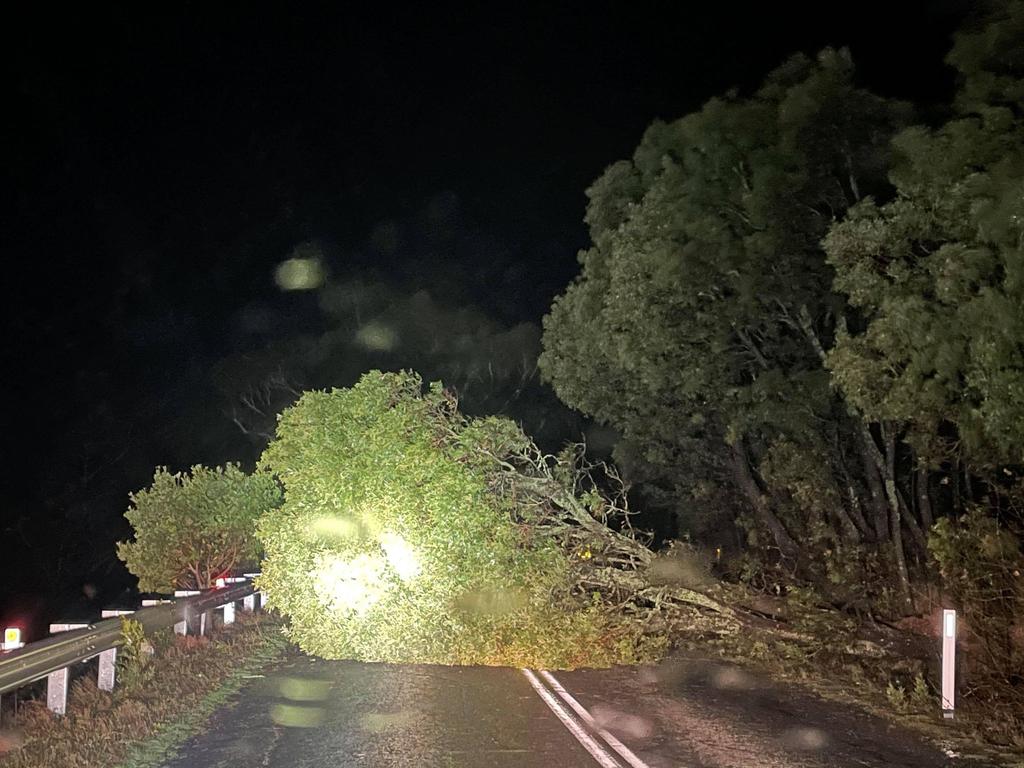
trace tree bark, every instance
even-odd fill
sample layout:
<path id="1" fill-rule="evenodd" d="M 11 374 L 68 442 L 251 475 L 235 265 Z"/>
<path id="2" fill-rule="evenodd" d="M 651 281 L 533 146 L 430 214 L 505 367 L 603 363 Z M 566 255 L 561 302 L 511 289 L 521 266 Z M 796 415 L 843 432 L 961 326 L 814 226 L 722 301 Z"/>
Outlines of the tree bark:
<path id="1" fill-rule="evenodd" d="M 880 454 L 875 446 L 874 439 L 867 427 L 858 417 L 854 416 L 857 420 L 858 434 L 858 448 L 861 456 L 865 481 L 868 487 L 871 500 L 872 511 L 874 516 L 873 525 L 877 542 L 882 543 L 889 541 L 888 508 L 885 497 L 885 490 L 882 484 L 882 471 L 879 465 Z"/>
<path id="2" fill-rule="evenodd" d="M 895 478 L 895 438 L 891 435 L 883 435 L 885 447 L 884 479 L 886 494 L 890 507 L 890 518 L 891 536 L 898 578 L 903 599 L 908 605 L 912 604 L 912 599 L 902 537 L 900 503 Z"/>
<path id="3" fill-rule="evenodd" d="M 853 520 L 862 538 L 873 538 L 873 531 L 864 517 L 860 499 L 845 465 L 846 457 L 840 454 L 839 459 L 839 469 L 842 473 L 843 477 L 843 483 L 845 487 L 849 501 L 848 510 L 849 517 Z"/>
<path id="4" fill-rule="evenodd" d="M 766 496 L 753 474 L 745 448 L 740 444 L 732 445 L 733 472 L 738 486 L 753 508 L 758 519 L 770 532 L 784 558 L 795 561 L 799 554 L 799 547 L 772 510 Z"/>
<path id="5" fill-rule="evenodd" d="M 929 490 L 929 474 L 926 468 L 921 467 L 916 470 L 916 491 L 918 507 L 918 513 L 921 519 L 921 523 L 926 531 L 930 531 L 934 523 L 934 520 Z"/>

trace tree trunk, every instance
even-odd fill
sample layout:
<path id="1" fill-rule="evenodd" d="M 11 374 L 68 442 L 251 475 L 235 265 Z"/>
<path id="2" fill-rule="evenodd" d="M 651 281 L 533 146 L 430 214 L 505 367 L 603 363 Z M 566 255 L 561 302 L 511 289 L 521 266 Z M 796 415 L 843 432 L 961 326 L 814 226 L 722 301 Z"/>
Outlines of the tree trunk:
<path id="1" fill-rule="evenodd" d="M 889 540 L 888 506 L 886 502 L 885 491 L 882 482 L 882 469 L 879 464 L 880 455 L 874 443 L 874 439 L 866 425 L 858 417 L 854 416 L 858 421 L 858 446 L 862 461 L 865 480 L 868 487 L 871 499 L 871 506 L 874 517 L 873 524 L 877 542 L 883 543 Z"/>
<path id="2" fill-rule="evenodd" d="M 862 539 L 861 533 L 847 509 L 846 504 L 840 499 L 839 503 L 834 506 L 834 513 L 839 522 L 839 530 L 845 543 L 860 544 Z"/>
<path id="3" fill-rule="evenodd" d="M 912 599 L 902 539 L 900 502 L 895 479 L 895 438 L 890 435 L 883 435 L 885 449 L 884 478 L 886 493 L 890 508 L 890 518 L 891 536 L 897 572 L 904 601 L 909 605 L 913 604 Z"/>
<path id="4" fill-rule="evenodd" d="M 849 501 L 849 516 L 853 521 L 857 528 L 862 538 L 870 538 L 874 535 L 871 528 L 864 517 L 860 499 L 845 467 L 842 467 L 846 489 Z"/>
<path id="5" fill-rule="evenodd" d="M 926 537 L 913 513 L 912 508 L 902 492 L 897 488 L 897 494 L 900 504 L 900 510 L 903 523 L 910 533 L 916 549 L 916 553 L 922 557 L 926 556 L 927 548 Z"/>
<path id="6" fill-rule="evenodd" d="M 744 447 L 738 443 L 732 446 L 733 470 L 738 487 L 751 504 L 758 519 L 771 533 L 779 550 L 786 559 L 795 561 L 799 553 L 799 547 L 771 509 L 768 499 L 754 476 Z"/>
<path id="7" fill-rule="evenodd" d="M 929 490 L 929 474 L 927 469 L 922 467 L 917 469 L 916 474 L 916 491 L 918 507 L 918 512 L 923 526 L 926 531 L 930 531 L 934 523 L 931 500 Z"/>

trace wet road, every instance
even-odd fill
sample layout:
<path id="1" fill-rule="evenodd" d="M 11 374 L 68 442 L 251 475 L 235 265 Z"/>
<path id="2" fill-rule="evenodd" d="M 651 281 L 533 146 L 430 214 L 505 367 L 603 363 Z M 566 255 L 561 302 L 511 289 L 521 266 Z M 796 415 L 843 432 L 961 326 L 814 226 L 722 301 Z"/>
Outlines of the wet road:
<path id="1" fill-rule="evenodd" d="M 884 722 L 805 694 L 764 684 L 736 669 L 701 661 L 675 661 L 658 667 L 559 673 L 554 679 L 535 674 L 533 684 L 521 671 L 505 668 L 402 666 L 323 661 L 295 655 L 276 665 L 239 694 L 234 706 L 219 711 L 205 733 L 191 740 L 165 768 L 310 768 L 407 766 L 449 768 L 615 768 L 833 768 L 885 766 L 900 768 L 973 768 L 984 763 L 948 758 L 942 751 Z M 557 716 L 545 699 L 562 712 Z M 561 683 L 565 696 L 554 689 Z"/>

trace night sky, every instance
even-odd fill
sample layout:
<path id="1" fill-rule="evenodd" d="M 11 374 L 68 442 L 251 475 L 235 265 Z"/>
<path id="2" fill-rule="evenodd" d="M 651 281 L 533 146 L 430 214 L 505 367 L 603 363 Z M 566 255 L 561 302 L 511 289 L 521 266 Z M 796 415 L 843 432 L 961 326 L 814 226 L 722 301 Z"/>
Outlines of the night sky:
<path id="1" fill-rule="evenodd" d="M 953 80 L 941 60 L 968 3 L 869 2 L 853 3 L 578 3 L 526 13 L 515 3 L 473 11 L 426 3 L 413 7 L 280 4 L 274 11 L 243 3 L 179 3 L 161 16 L 151 8 L 92 7 L 75 18 L 56 10 L 5 20 L 4 67 L 2 280 L 3 344 L 3 464 L 0 515 L 0 623 L 14 611 L 47 621 L 115 599 L 131 580 L 114 556 L 114 541 L 130 532 L 121 517 L 130 491 L 146 486 L 155 467 L 254 460 L 260 446 L 232 424 L 217 384 L 226 360 L 256 360 L 265 348 L 330 329 L 314 293 L 282 293 L 273 282 L 274 268 L 304 242 L 321 251 L 333 281 L 364 281 L 397 305 L 425 289 L 443 325 L 446 312 L 470 311 L 462 321 L 504 328 L 539 322 L 553 298 L 576 273 L 576 251 L 585 246 L 584 191 L 609 163 L 629 155 L 652 120 L 677 118 L 733 86 L 749 91 L 790 53 L 848 44 L 864 83 L 879 92 L 928 104 L 948 96 Z M 346 386 L 374 360 L 351 357 L 307 384 Z"/>

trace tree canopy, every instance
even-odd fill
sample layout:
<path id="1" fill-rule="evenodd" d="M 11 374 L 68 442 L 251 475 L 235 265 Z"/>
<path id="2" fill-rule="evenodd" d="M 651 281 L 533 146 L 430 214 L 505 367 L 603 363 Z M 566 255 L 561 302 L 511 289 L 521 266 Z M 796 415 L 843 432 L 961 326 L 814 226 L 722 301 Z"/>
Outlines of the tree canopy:
<path id="1" fill-rule="evenodd" d="M 815 61 L 796 56 L 770 75 L 753 97 L 726 96 L 673 123 L 651 125 L 631 161 L 613 164 L 589 191 L 588 221 L 594 246 L 580 255 L 582 274 L 555 303 L 546 321 L 541 369 L 564 401 L 619 429 L 626 439 L 617 456 L 662 499 L 679 509 L 682 528 L 698 535 L 721 530 L 738 508 L 751 511 L 770 544 L 791 560 L 799 555 L 797 541 L 839 509 L 844 515 L 834 526 L 854 538 L 871 533 L 860 509 L 842 510 L 848 475 L 859 473 L 860 453 L 845 456 L 835 448 L 841 435 L 858 434 L 832 390 L 822 361 L 844 303 L 832 290 L 832 271 L 819 244 L 830 223 L 864 195 L 885 187 L 890 135 L 907 120 L 907 107 L 856 88 L 847 52 L 827 50 Z M 826 502 L 810 510 L 785 503 L 799 492 L 795 480 L 820 481 Z M 775 483 L 776 500 L 766 491 Z"/>

